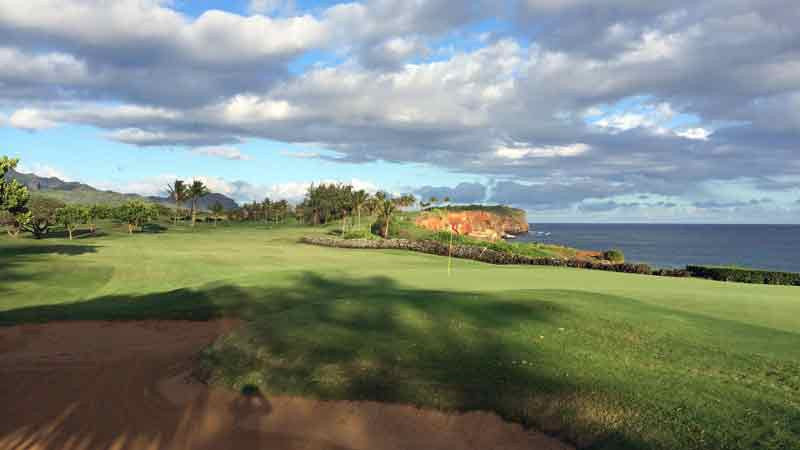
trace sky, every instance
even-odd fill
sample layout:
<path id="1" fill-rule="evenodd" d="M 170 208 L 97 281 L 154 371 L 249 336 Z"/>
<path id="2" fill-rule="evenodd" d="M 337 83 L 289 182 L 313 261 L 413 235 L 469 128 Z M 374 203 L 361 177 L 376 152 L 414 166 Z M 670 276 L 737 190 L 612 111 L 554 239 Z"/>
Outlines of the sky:
<path id="1" fill-rule="evenodd" d="M 800 223 L 800 7 L 795 0 L 507 0 L 369 0 L 344 2 L 299 0 L 0 0 L 0 153 L 21 158 L 20 170 L 124 192 L 159 195 L 173 178 L 204 180 L 211 188 L 241 202 L 265 198 L 299 200 L 310 182 L 348 182 L 365 189 L 451 198 L 458 203 L 503 203 L 526 209 L 531 222 L 637 222 Z"/>

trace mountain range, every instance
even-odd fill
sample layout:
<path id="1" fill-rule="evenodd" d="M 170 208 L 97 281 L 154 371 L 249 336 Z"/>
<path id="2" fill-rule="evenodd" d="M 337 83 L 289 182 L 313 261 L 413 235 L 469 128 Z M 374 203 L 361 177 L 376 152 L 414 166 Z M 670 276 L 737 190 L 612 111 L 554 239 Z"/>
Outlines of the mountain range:
<path id="1" fill-rule="evenodd" d="M 12 169 L 7 175 L 9 179 L 13 179 L 24 185 L 33 193 L 56 198 L 66 203 L 101 204 L 117 205 L 132 200 L 142 200 L 174 207 L 174 201 L 168 197 L 152 196 L 144 196 L 136 194 L 130 194 L 120 193 L 108 190 L 99 190 L 85 183 L 64 181 L 56 177 L 41 177 L 34 174 L 28 174 L 17 172 Z M 235 200 L 223 194 L 212 193 L 198 200 L 198 208 L 202 210 L 208 210 L 210 206 L 217 202 L 221 203 L 225 209 L 233 209 L 239 206 Z"/>

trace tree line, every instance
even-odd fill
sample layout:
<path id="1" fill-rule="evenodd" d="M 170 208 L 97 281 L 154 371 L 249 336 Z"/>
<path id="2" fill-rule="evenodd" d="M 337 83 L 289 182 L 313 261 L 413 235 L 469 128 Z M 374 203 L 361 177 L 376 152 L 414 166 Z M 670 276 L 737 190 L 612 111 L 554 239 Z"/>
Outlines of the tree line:
<path id="1" fill-rule="evenodd" d="M 169 197 L 174 204 L 174 210 L 163 205 L 134 200 L 115 207 L 101 204 L 88 205 L 66 204 L 56 199 L 42 196 L 31 196 L 26 187 L 14 180 L 6 180 L 6 173 L 17 166 L 18 160 L 3 156 L 0 160 L 0 225 L 5 225 L 9 235 L 17 237 L 21 232 L 29 232 L 38 238 L 44 237 L 55 224 L 63 226 L 71 240 L 78 226 L 87 225 L 92 234 L 96 233 L 98 221 L 112 219 L 126 225 L 129 233 L 140 231 L 147 223 L 165 216 L 177 224 L 188 216 L 182 206 L 189 205 L 188 215 L 193 228 L 198 220 L 198 201 L 210 194 L 210 190 L 202 181 L 194 180 L 190 183 L 177 179 L 167 186 Z M 302 201 L 294 206 L 284 199 L 274 200 L 266 198 L 259 202 L 255 201 L 227 211 L 222 204 L 217 202 L 210 206 L 210 217 L 216 225 L 219 220 L 240 221 L 254 221 L 277 224 L 293 218 L 299 223 L 314 226 L 325 225 L 335 221 L 340 221 L 342 234 L 354 227 L 362 230 L 362 217 L 376 217 L 372 225 L 381 236 L 388 237 L 392 220 L 397 211 L 417 205 L 418 201 L 412 194 L 393 196 L 383 190 L 373 194 L 348 184 L 334 183 L 311 184 L 307 190 Z M 440 202 L 432 196 L 428 201 L 419 201 L 420 207 L 425 208 Z"/>
<path id="2" fill-rule="evenodd" d="M 102 204 L 87 205 L 73 204 L 66 204 L 60 200 L 43 196 L 32 196 L 26 187 L 14 180 L 6 180 L 6 174 L 17 166 L 18 160 L 3 156 L 0 160 L 0 225 L 4 225 L 8 234 L 14 238 L 23 232 L 28 232 L 39 238 L 46 236 L 54 225 L 62 225 L 71 241 L 78 226 L 88 225 L 90 233 L 95 234 L 99 220 L 113 219 L 126 225 L 129 233 L 140 231 L 148 223 L 169 212 L 168 207 L 139 200 L 133 200 L 115 207 Z"/>
<path id="3" fill-rule="evenodd" d="M 322 225 L 337 220 L 341 221 L 342 233 L 346 232 L 349 227 L 356 226 L 361 229 L 362 216 L 377 216 L 377 221 L 379 232 L 383 237 L 388 237 L 390 223 L 396 211 L 401 208 L 412 207 L 417 203 L 417 199 L 411 194 L 405 194 L 394 197 L 383 191 L 371 194 L 362 189 L 357 190 L 350 184 L 322 183 L 317 185 L 313 184 L 309 187 L 302 202 L 297 205 L 296 209 L 303 223 L 314 225 Z"/>

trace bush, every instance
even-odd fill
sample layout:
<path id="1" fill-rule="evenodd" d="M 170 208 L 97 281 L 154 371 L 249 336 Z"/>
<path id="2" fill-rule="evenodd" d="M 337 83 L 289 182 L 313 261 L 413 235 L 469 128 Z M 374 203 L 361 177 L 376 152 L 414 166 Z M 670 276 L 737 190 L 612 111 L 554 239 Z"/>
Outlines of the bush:
<path id="1" fill-rule="evenodd" d="M 770 271 L 730 267 L 699 266 L 689 265 L 685 270 L 691 272 L 692 276 L 720 281 L 725 281 L 755 284 L 790 285 L 800 286 L 800 273 L 795 273 L 775 271 Z"/>
<path id="2" fill-rule="evenodd" d="M 602 258 L 613 263 L 624 263 L 625 259 L 624 255 L 622 251 L 617 249 L 612 249 L 604 252 Z"/>
<path id="3" fill-rule="evenodd" d="M 358 230 L 354 231 L 350 231 L 344 234 L 343 239 L 373 239 L 375 236 L 365 230 Z"/>
<path id="4" fill-rule="evenodd" d="M 692 273 L 690 271 L 683 269 L 659 269 L 655 271 L 654 270 L 653 275 L 671 277 L 691 277 Z"/>

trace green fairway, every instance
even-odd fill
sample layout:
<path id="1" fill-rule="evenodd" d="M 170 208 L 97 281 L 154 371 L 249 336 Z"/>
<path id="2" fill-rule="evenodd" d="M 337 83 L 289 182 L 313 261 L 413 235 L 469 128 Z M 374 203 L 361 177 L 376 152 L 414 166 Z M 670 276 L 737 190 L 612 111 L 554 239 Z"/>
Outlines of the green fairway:
<path id="1" fill-rule="evenodd" d="M 497 266 L 456 259 L 452 276 L 447 275 L 447 258 L 411 252 L 334 249 L 297 244 L 300 236 L 328 231 L 300 226 L 271 227 L 260 225 L 212 226 L 203 223 L 194 231 L 182 226 L 157 233 L 126 234 L 118 232 L 68 241 L 60 237 L 39 240 L 0 238 L 0 325 L 49 320 L 241 317 L 248 324 L 207 350 L 201 360 L 211 380 L 241 389 L 252 384 L 269 393 L 285 393 L 331 399 L 371 399 L 459 410 L 484 409 L 590 448 L 791 449 L 800 443 L 800 288 L 741 284 L 551 267 Z"/>

